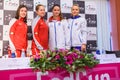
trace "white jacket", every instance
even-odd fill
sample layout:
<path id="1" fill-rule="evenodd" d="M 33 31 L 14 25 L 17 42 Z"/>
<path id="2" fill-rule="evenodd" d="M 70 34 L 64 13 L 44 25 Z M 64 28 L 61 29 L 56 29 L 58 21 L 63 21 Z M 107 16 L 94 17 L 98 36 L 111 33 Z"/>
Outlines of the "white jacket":
<path id="1" fill-rule="evenodd" d="M 49 30 L 49 48 L 52 50 L 56 49 L 54 48 L 61 49 L 65 49 L 65 37 L 64 26 L 64 22 L 62 21 L 53 20 L 50 22 L 48 22 Z"/>
<path id="2" fill-rule="evenodd" d="M 68 29 L 66 30 L 69 30 L 65 32 L 69 32 L 68 38 L 69 36 L 70 39 L 70 46 L 72 47 L 81 46 L 82 44 L 86 44 L 87 40 L 86 38 L 87 36 L 87 27 L 85 18 L 83 18 L 79 16 L 74 16 L 76 17 L 70 17 L 72 18 L 68 19 Z"/>

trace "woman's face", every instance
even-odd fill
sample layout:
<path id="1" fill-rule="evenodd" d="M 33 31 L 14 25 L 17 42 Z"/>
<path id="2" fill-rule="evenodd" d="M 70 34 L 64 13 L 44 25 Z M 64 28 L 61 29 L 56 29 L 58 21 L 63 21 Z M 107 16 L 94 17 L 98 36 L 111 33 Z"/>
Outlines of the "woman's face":
<path id="1" fill-rule="evenodd" d="M 59 6 L 55 6 L 52 11 L 53 12 L 53 16 L 57 17 L 58 16 L 60 15 L 60 7 Z"/>
<path id="2" fill-rule="evenodd" d="M 44 17 L 45 15 L 45 7 L 43 6 L 39 6 L 39 8 L 36 12 L 40 17 Z"/>
<path id="3" fill-rule="evenodd" d="M 76 16 L 79 15 L 79 7 L 77 6 L 73 6 L 71 10 L 72 16 Z"/>
<path id="4" fill-rule="evenodd" d="M 27 9 L 24 7 L 20 9 L 19 16 L 21 18 L 25 18 L 27 14 Z"/>

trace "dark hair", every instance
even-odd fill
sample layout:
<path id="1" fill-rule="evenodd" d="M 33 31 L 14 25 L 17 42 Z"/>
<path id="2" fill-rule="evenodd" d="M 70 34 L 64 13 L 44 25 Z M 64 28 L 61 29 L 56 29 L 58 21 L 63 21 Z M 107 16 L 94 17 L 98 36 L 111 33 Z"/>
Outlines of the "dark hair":
<path id="1" fill-rule="evenodd" d="M 60 12 L 59 17 L 60 15 L 60 20 L 64 19 L 63 18 L 63 14 L 62 16 L 60 5 L 56 4 L 54 4 L 54 5 L 51 9 L 53 10 L 55 6 L 56 8 L 56 6 L 60 8 Z"/>
<path id="2" fill-rule="evenodd" d="M 19 19 L 19 15 L 20 11 L 21 8 L 25 8 L 28 9 L 27 6 L 23 5 L 19 5 L 19 7 L 17 9 L 15 17 L 17 19 Z M 27 14 L 25 18 L 24 17 L 24 22 L 27 23 Z"/>
<path id="3" fill-rule="evenodd" d="M 39 10 L 39 6 L 43 6 L 44 8 L 44 5 L 40 4 L 38 4 L 35 9 L 37 12 Z"/>

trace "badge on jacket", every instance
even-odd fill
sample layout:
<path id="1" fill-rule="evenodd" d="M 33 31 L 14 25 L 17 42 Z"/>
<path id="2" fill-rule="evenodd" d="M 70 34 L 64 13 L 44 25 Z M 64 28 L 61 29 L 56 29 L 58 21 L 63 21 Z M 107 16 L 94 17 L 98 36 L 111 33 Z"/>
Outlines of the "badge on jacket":
<path id="1" fill-rule="evenodd" d="M 59 26 L 62 24 L 59 22 L 58 25 Z"/>
<path id="2" fill-rule="evenodd" d="M 78 23 L 75 23 L 75 25 L 76 27 Z"/>

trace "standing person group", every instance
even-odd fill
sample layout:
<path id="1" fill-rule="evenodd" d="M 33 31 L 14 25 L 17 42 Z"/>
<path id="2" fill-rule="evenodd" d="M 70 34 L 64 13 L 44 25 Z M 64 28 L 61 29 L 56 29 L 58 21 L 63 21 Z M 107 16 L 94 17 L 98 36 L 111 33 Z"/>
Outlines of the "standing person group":
<path id="1" fill-rule="evenodd" d="M 32 32 L 33 36 L 32 45 L 31 50 L 32 48 L 32 55 L 36 55 L 38 53 L 42 50 L 46 50 L 48 49 L 52 50 L 57 49 L 71 49 L 75 48 L 84 51 L 86 50 L 86 38 L 87 34 L 86 25 L 86 20 L 80 16 L 79 15 L 80 9 L 78 5 L 76 4 L 72 6 L 71 11 L 71 16 L 68 20 L 64 19 L 63 19 L 60 6 L 57 4 L 55 4 L 52 8 L 52 16 L 46 21 L 44 20 L 45 12 L 45 8 L 43 5 L 39 4 L 35 8 L 37 16 L 33 19 L 32 26 Z M 26 54 L 27 44 L 27 28 L 26 21 L 27 11 L 27 7 L 23 5 L 20 5 L 16 13 L 17 14 L 17 18 L 10 21 L 10 31 L 9 35 L 10 37 L 9 41 L 11 53 L 12 51 L 16 51 L 15 52 L 17 56 L 17 57 L 21 57 L 21 53 L 23 50 Z"/>
<path id="2" fill-rule="evenodd" d="M 83 18 L 79 15 L 80 11 L 80 8 L 78 4 L 74 4 L 71 9 L 71 18 L 70 18 L 67 20 L 63 19 L 62 17 L 61 10 L 59 5 L 54 5 L 52 8 L 52 10 L 53 16 L 50 17 L 48 21 L 49 31 L 49 48 L 53 50 L 53 49 L 57 48 L 58 49 L 74 49 L 72 48 L 78 49 L 84 51 L 86 50 L 86 44 L 87 38 L 86 40 L 87 32 L 86 34 L 87 30 L 86 22 L 85 18 Z"/>

